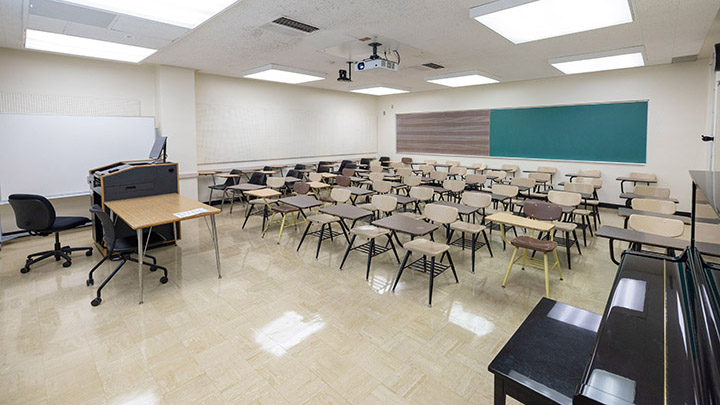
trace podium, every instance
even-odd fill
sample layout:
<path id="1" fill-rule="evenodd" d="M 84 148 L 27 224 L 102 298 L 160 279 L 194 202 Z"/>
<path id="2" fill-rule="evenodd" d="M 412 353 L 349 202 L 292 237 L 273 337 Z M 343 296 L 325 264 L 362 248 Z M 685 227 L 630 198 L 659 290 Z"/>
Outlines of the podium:
<path id="1" fill-rule="evenodd" d="M 166 194 L 179 193 L 178 163 L 144 160 L 142 161 L 131 161 L 117 162 L 90 170 L 88 180 L 91 191 L 91 205 L 98 205 L 104 210 L 109 211 L 104 204 L 111 201 Z M 154 226 L 148 239 L 149 230 L 145 230 L 145 239 L 149 248 L 167 244 L 171 244 L 180 239 L 180 222 Z M 136 233 L 121 218 L 116 218 L 117 237 L 136 237 Z M 103 248 L 103 230 L 100 221 L 92 216 L 93 238 L 98 248 Z"/>

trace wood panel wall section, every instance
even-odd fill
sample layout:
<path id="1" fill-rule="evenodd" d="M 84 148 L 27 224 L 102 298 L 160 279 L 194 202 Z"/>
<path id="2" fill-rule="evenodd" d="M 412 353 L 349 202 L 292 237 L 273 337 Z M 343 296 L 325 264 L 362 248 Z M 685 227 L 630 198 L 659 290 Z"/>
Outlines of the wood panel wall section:
<path id="1" fill-rule="evenodd" d="M 422 153 L 488 156 L 490 143 L 490 110 L 468 110 L 466 111 L 456 111 L 423 113 L 397 114 L 396 119 L 396 151 L 408 153 Z"/>

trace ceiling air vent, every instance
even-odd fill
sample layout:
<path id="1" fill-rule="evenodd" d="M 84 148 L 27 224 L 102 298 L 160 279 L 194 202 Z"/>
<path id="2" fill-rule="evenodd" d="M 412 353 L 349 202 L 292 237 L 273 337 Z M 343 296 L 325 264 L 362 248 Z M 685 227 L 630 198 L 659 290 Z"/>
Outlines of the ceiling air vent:
<path id="1" fill-rule="evenodd" d="M 307 33 L 311 33 L 318 30 L 318 28 L 301 22 L 284 17 L 280 17 L 273 21 L 273 23 L 300 31 Z"/>
<path id="2" fill-rule="evenodd" d="M 436 69 L 441 69 L 445 68 L 444 66 L 434 63 L 426 63 L 422 65 L 428 68 L 438 70 Z"/>
<path id="3" fill-rule="evenodd" d="M 690 55 L 678 57 L 673 57 L 671 61 L 671 63 L 675 63 L 692 62 L 696 61 L 698 57 L 697 53 L 696 55 Z"/>

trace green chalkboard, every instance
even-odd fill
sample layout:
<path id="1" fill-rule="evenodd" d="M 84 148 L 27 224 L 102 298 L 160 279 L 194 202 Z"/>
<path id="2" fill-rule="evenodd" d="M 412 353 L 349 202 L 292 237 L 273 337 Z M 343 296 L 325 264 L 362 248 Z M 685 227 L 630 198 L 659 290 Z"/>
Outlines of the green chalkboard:
<path id="1" fill-rule="evenodd" d="M 635 102 L 509 109 L 491 110 L 490 129 L 490 156 L 614 162 L 646 163 L 648 101 Z"/>

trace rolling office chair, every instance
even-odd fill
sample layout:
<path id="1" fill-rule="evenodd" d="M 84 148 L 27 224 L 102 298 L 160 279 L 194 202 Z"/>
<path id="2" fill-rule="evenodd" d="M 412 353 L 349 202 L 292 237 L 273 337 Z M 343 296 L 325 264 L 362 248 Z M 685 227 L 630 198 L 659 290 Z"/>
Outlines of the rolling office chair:
<path id="1" fill-rule="evenodd" d="M 79 227 L 90 221 L 86 217 L 57 217 L 53 205 L 44 197 L 39 195 L 23 194 L 14 194 L 9 196 L 9 202 L 15 214 L 17 227 L 26 230 L 32 235 L 46 236 L 55 233 L 55 244 L 53 250 L 35 253 L 27 256 L 25 266 L 20 270 L 22 274 L 29 272 L 31 265 L 49 257 L 54 257 L 56 261 L 64 259 L 63 267 L 70 267 L 72 263 L 70 256 L 73 251 L 85 251 L 86 256 L 92 256 L 92 247 L 72 248 L 68 246 L 61 247 L 59 239 L 59 232 Z"/>
<path id="2" fill-rule="evenodd" d="M 138 259 L 131 257 L 131 254 L 138 254 L 137 240 L 133 237 L 117 238 L 115 225 L 107 213 L 97 205 L 93 205 L 90 210 L 101 222 L 103 230 L 103 241 L 107 250 L 106 256 L 90 270 L 86 285 L 90 286 L 94 285 L 93 273 L 97 269 L 107 260 L 121 260 L 121 262 L 113 271 L 102 283 L 97 290 L 96 297 L 91 302 L 91 306 L 98 306 L 102 303 L 101 292 L 105 286 L 123 266 L 128 260 L 137 263 Z M 164 284 L 168 281 L 168 273 L 166 268 L 158 265 L 155 257 L 147 255 L 144 256 L 153 260 L 153 264 L 142 261 L 144 265 L 149 266 L 150 271 L 163 270 L 164 274 L 159 281 Z"/>

